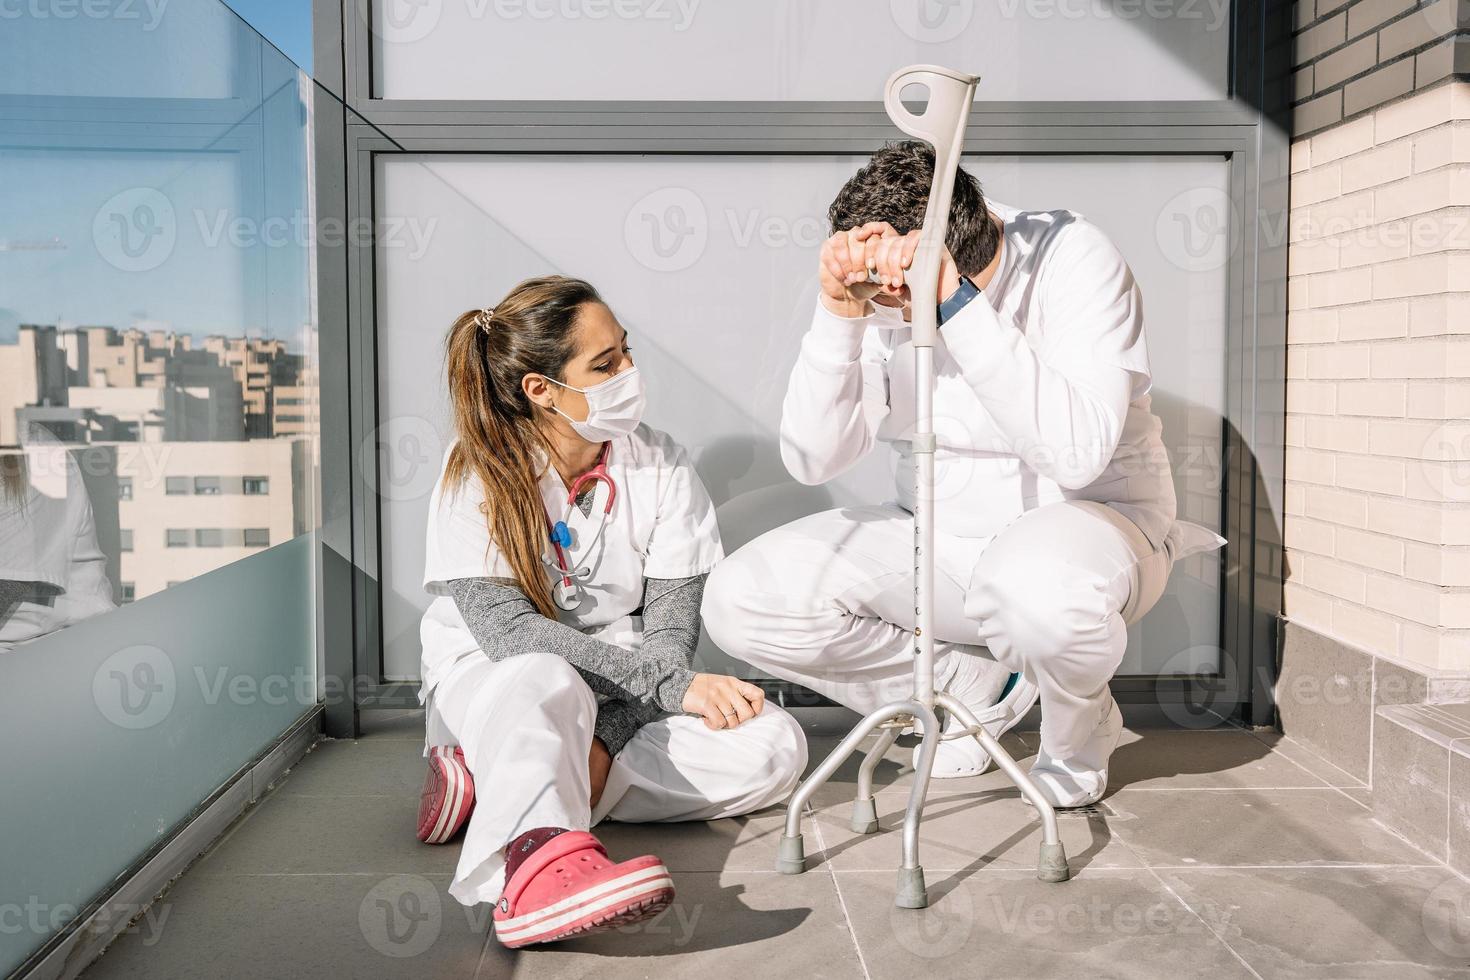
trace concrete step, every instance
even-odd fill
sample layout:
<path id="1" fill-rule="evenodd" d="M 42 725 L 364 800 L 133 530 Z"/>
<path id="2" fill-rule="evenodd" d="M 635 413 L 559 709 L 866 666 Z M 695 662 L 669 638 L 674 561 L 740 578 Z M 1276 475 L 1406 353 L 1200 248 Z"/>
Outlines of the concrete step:
<path id="1" fill-rule="evenodd" d="M 1373 731 L 1371 797 L 1375 817 L 1419 847 L 1465 874 L 1470 874 L 1470 701 L 1441 703 L 1391 704 L 1378 707 Z"/>

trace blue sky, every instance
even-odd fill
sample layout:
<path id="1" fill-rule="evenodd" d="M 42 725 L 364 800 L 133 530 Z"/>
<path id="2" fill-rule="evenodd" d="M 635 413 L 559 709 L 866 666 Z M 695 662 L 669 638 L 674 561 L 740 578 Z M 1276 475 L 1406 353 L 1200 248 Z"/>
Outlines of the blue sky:
<path id="1" fill-rule="evenodd" d="M 308 73 L 312 71 L 312 50 L 311 0 L 229 0 L 228 5 L 258 32 L 287 55 L 291 60 Z"/>
<path id="2" fill-rule="evenodd" d="M 273 55 L 260 60 L 260 104 L 248 105 L 238 131 L 227 125 L 220 129 L 220 152 L 173 152 L 171 134 L 162 131 L 158 150 L 97 146 L 82 150 L 0 148 L 0 344 L 13 341 L 18 323 L 105 324 L 124 327 L 138 320 L 160 321 L 186 333 L 247 333 L 295 339 L 310 317 L 304 116 L 293 105 L 302 97 L 292 68 Z M 119 60 L 142 59 L 131 82 L 142 98 L 214 92 L 234 76 L 226 53 L 238 49 L 229 39 L 241 31 L 236 14 L 305 70 L 311 65 L 311 0 L 177 0 L 181 7 L 163 29 L 140 37 L 145 47 L 130 47 L 118 25 L 86 23 L 93 31 L 65 48 L 52 21 L 22 21 L 16 54 L 39 48 L 82 82 L 56 94 L 94 95 L 84 71 L 90 64 L 105 73 L 124 69 Z M 26 74 L 40 71 L 33 60 L 16 64 L 7 85 L 24 84 Z M 241 131 L 255 137 L 248 154 L 229 152 Z M 234 233 L 232 222 L 244 222 L 243 235 Z"/>

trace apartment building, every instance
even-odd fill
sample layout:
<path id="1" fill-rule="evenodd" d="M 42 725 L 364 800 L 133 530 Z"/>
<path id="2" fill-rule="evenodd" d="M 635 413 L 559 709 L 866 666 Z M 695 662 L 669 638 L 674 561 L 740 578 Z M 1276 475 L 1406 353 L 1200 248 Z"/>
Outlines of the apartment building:
<path id="1" fill-rule="evenodd" d="M 289 540 L 312 528 L 315 494 L 314 433 L 319 412 L 305 355 L 289 353 L 283 340 L 211 336 L 198 343 L 193 336 L 160 329 L 24 325 L 12 345 L 0 345 L 0 445 L 52 440 L 71 447 L 78 460 L 116 601 L 132 601 Z M 280 438 L 276 438 L 276 383 L 285 391 Z"/>
<path id="2" fill-rule="evenodd" d="M 115 593 L 119 601 L 133 601 L 293 538 L 312 527 L 311 495 L 298 491 L 310 481 L 309 441 L 303 437 L 241 442 L 195 442 L 116 445 L 117 517 L 120 571 Z"/>

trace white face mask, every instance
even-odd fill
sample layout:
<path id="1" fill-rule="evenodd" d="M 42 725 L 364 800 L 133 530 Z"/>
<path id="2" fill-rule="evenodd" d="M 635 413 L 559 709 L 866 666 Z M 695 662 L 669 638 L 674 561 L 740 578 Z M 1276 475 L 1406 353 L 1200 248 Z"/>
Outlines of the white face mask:
<path id="1" fill-rule="evenodd" d="M 587 418 L 581 421 L 573 419 L 553 405 L 552 409 L 566 419 L 580 436 L 590 442 L 603 442 L 632 433 L 640 423 L 646 403 L 646 393 L 638 367 L 634 366 L 597 385 L 585 388 L 578 388 L 548 377 L 556 385 L 584 393 L 588 408 Z"/>

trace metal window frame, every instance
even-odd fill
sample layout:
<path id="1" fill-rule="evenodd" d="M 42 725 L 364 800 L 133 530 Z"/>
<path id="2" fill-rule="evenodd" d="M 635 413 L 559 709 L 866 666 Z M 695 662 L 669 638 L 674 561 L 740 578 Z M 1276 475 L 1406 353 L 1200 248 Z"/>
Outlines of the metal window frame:
<path id="1" fill-rule="evenodd" d="M 1244 219 L 1233 225 L 1227 296 L 1227 407 L 1223 427 L 1222 525 L 1230 542 L 1222 556 L 1221 627 L 1222 672 L 1217 678 L 1140 676 L 1116 678 L 1112 687 L 1121 701 L 1207 704 L 1233 720 L 1259 725 L 1273 723 L 1276 635 L 1283 574 L 1279 521 L 1284 482 L 1286 236 L 1268 233 L 1285 225 L 1289 160 L 1290 5 L 1268 0 L 1233 0 L 1229 98 L 1210 102 L 1088 102 L 984 103 L 974 107 L 965 143 L 996 155 L 1219 154 L 1228 161 L 1232 202 Z M 867 153 L 898 135 L 879 102 L 671 102 L 387 100 L 372 94 L 371 0 L 314 0 L 317 84 L 341 100 L 335 120 L 317 116 L 318 220 L 373 218 L 375 156 L 406 153 L 607 155 L 612 154 L 830 155 Z M 377 390 L 376 256 L 372 245 L 350 241 L 318 259 L 321 344 L 347 355 L 322 359 L 323 549 L 340 567 L 327 575 L 324 633 L 328 661 L 351 662 L 357 678 L 368 678 L 355 704 L 327 717 L 328 733 L 354 733 L 357 704 L 414 706 L 414 685 L 382 681 L 380 500 L 352 456 L 379 424 Z M 803 693 L 775 683 L 772 687 L 800 702 Z"/>

